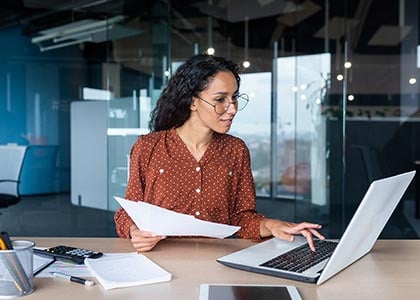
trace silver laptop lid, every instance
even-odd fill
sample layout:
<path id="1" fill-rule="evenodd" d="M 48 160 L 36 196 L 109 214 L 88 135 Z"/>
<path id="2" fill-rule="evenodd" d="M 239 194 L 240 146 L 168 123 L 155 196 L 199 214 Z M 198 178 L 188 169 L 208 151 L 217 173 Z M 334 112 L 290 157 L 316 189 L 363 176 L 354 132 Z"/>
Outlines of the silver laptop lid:
<path id="1" fill-rule="evenodd" d="M 324 282 L 369 252 L 373 247 L 379 235 L 383 229 L 410 183 L 415 175 L 415 171 L 405 173 L 373 181 L 370 186 L 358 208 L 352 218 L 333 254 L 330 258 L 317 282 L 318 285 Z"/>

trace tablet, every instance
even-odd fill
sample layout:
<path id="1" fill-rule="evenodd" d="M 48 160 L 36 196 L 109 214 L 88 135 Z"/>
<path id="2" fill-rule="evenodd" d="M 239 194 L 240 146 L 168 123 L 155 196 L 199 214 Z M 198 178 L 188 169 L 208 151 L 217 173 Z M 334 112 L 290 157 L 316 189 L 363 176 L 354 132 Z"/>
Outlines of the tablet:
<path id="1" fill-rule="evenodd" d="M 251 299 L 266 300 L 272 299 L 281 300 L 302 300 L 296 287 L 295 286 L 277 285 L 244 284 L 200 284 L 199 300 L 253 300 Z"/>

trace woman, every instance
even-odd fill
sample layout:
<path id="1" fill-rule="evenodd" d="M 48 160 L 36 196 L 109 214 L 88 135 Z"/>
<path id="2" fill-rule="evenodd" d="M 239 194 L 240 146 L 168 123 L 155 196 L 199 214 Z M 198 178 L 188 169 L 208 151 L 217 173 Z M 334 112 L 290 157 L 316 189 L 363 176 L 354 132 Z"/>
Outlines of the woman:
<path id="1" fill-rule="evenodd" d="M 298 224 L 267 218 L 256 212 L 255 189 L 251 171 L 249 150 L 241 139 L 227 134 L 237 112 L 247 104 L 248 98 L 239 94 L 240 79 L 236 65 L 220 57 L 202 54 L 193 57 L 180 66 L 163 91 L 152 114 L 151 125 L 152 132 L 139 138 L 132 148 L 130 159 L 130 174 L 125 198 L 135 201 L 143 201 L 208 221 L 240 226 L 237 236 L 257 241 L 272 236 L 287 240 L 293 241 L 294 235 L 301 234 L 306 237 L 312 250 L 314 250 L 312 237 L 325 238 L 317 231 L 321 225 L 303 222 Z M 138 228 L 123 209 L 119 209 L 115 215 L 117 234 L 123 238 L 130 238 L 134 248 L 138 251 L 149 251 L 161 240 L 166 238 Z"/>

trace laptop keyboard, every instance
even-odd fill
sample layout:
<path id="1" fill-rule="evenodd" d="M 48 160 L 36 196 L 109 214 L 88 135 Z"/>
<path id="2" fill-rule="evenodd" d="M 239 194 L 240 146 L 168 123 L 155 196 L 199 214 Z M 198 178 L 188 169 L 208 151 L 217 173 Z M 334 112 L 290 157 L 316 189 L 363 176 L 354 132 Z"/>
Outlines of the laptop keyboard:
<path id="1" fill-rule="evenodd" d="M 266 267 L 283 270 L 301 273 L 315 265 L 331 256 L 335 248 L 338 243 L 336 242 L 318 240 L 314 240 L 316 251 L 314 252 L 309 248 L 308 244 L 303 245 L 297 248 L 293 249 L 270 260 L 259 265 Z"/>

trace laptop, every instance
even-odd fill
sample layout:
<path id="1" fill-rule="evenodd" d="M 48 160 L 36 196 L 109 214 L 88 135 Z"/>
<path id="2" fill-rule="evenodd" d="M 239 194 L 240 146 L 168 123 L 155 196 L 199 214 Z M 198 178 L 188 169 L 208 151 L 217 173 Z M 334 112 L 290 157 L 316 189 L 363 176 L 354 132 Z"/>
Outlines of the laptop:
<path id="1" fill-rule="evenodd" d="M 344 233 L 339 241 L 324 241 L 316 240 L 316 243 L 322 243 L 315 246 L 317 250 L 313 253 L 309 248 L 305 238 L 301 236 L 296 236 L 294 241 L 290 242 L 274 238 L 268 240 L 219 258 L 216 260 L 221 264 L 235 268 L 300 281 L 315 283 L 319 285 L 332 277 L 371 251 L 377 239 L 406 190 L 415 175 L 415 170 L 397 175 L 373 181 L 370 185 L 363 199 L 359 205 Z M 309 261 L 313 256 L 322 254 L 323 258 L 319 258 L 314 266 L 301 266 L 304 260 L 306 264 L 306 258 L 292 256 L 289 251 L 309 252 Z M 327 250 L 320 250 L 325 246 Z"/>

